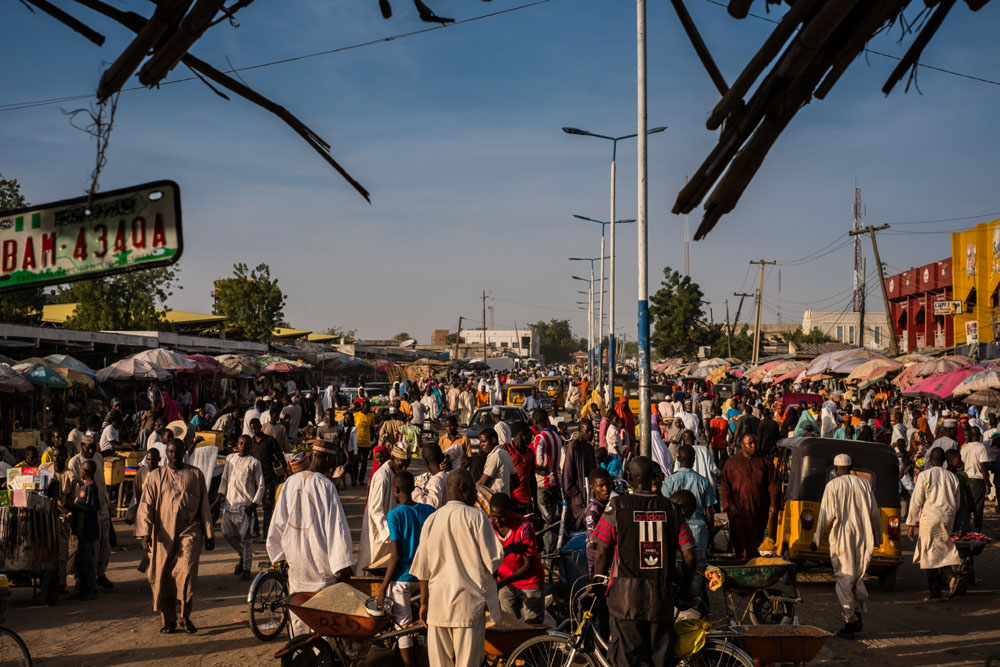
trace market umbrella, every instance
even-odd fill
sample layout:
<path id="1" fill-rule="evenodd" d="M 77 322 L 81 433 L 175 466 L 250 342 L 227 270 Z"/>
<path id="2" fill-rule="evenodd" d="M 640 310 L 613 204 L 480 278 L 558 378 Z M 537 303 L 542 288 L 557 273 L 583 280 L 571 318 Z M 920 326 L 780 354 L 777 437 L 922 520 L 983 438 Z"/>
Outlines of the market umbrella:
<path id="1" fill-rule="evenodd" d="M 806 375 L 809 376 L 817 375 L 828 370 L 835 364 L 842 359 L 849 353 L 855 351 L 852 349 L 847 350 L 839 350 L 818 355 L 812 361 L 808 366 L 806 370 Z"/>
<path id="2" fill-rule="evenodd" d="M 50 366 L 70 369 L 87 375 L 92 378 L 96 377 L 96 372 L 84 363 L 71 356 L 63 354 L 51 354 L 44 358 Z"/>
<path id="3" fill-rule="evenodd" d="M 793 384 L 800 382 L 801 378 L 805 376 L 806 370 L 804 369 L 794 369 L 782 375 L 775 376 L 772 381 L 772 384 L 778 384 L 792 379 Z"/>
<path id="4" fill-rule="evenodd" d="M 94 388 L 96 385 L 94 378 L 88 375 L 70 368 L 56 367 L 52 369 L 59 375 L 71 386 L 82 386 L 88 388 Z"/>
<path id="5" fill-rule="evenodd" d="M 7 363 L 0 362 L 0 392 L 10 393 L 11 392 L 24 392 L 33 390 L 33 386 L 30 382 L 17 372 Z"/>
<path id="6" fill-rule="evenodd" d="M 219 363 L 219 367 L 222 374 L 227 377 L 252 377 L 257 375 L 260 371 L 260 367 L 254 360 L 238 355 L 228 354 L 215 357 Z"/>
<path id="7" fill-rule="evenodd" d="M 300 372 L 306 369 L 304 367 L 287 361 L 278 361 L 268 365 L 261 371 L 263 374 L 278 373 L 285 373 Z"/>
<path id="8" fill-rule="evenodd" d="M 903 368 L 903 364 L 897 361 L 889 359 L 874 359 L 866 362 L 857 367 L 844 379 L 847 384 L 870 382 L 883 377 L 891 373 L 897 372 Z"/>
<path id="9" fill-rule="evenodd" d="M 992 389 L 1000 389 L 1000 370 L 992 367 L 969 376 L 954 390 L 953 396 L 964 396 L 981 390 Z"/>
<path id="10" fill-rule="evenodd" d="M 964 398 L 963 402 L 970 405 L 983 406 L 989 406 L 994 407 L 1000 405 L 1000 390 L 992 388 L 981 389 Z"/>
<path id="11" fill-rule="evenodd" d="M 972 366 L 975 362 L 968 357 L 955 355 L 956 356 L 947 356 L 916 364 L 913 373 L 916 377 L 926 377 L 932 375 L 953 371 L 959 368 Z"/>
<path id="12" fill-rule="evenodd" d="M 36 363 L 28 361 L 19 363 L 12 368 L 24 377 L 33 385 L 42 387 L 67 388 L 70 384 L 54 370 L 44 363 Z"/>
<path id="13" fill-rule="evenodd" d="M 195 368 L 191 369 L 179 369 L 177 373 L 188 375 L 208 375 L 215 374 L 220 372 L 219 363 L 216 359 L 207 355 L 199 354 L 184 355 L 187 359 L 195 364 Z"/>
<path id="14" fill-rule="evenodd" d="M 3 363 L 12 366 L 17 363 L 17 361 L 5 355 L 0 354 L 0 363 Z"/>
<path id="15" fill-rule="evenodd" d="M 101 383 L 111 381 L 140 380 L 144 379 L 161 381 L 170 379 L 171 375 L 168 371 L 157 365 L 135 357 L 130 357 L 118 361 L 97 372 L 97 381 Z"/>
<path id="16" fill-rule="evenodd" d="M 196 367 L 196 363 L 188 359 L 183 355 L 173 351 L 162 348 L 154 348 L 143 351 L 132 356 L 132 358 L 140 360 L 159 367 L 166 370 L 194 370 Z"/>
<path id="17" fill-rule="evenodd" d="M 951 397 L 954 390 L 963 380 L 972 375 L 983 370 L 980 366 L 959 368 L 945 373 L 934 374 L 901 392 L 904 396 L 921 397 L 934 400 L 945 400 Z"/>

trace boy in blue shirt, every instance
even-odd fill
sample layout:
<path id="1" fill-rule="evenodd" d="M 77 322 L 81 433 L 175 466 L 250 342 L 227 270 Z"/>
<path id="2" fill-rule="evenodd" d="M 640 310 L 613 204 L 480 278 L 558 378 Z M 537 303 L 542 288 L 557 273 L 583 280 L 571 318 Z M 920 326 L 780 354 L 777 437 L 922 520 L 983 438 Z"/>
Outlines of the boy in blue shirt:
<path id="1" fill-rule="evenodd" d="M 412 474 L 402 469 L 393 476 L 393 495 L 398 504 L 387 515 L 391 553 L 386 568 L 386 573 L 376 598 L 378 606 L 381 607 L 387 595 L 392 602 L 392 614 L 397 624 L 403 628 L 414 621 L 410 598 L 419 591 L 419 581 L 408 571 L 418 546 L 422 527 L 426 519 L 435 510 L 431 505 L 413 502 L 414 478 Z M 403 636 L 397 641 L 405 667 L 411 667 L 415 664 L 412 650 L 413 640 L 412 636 Z"/>

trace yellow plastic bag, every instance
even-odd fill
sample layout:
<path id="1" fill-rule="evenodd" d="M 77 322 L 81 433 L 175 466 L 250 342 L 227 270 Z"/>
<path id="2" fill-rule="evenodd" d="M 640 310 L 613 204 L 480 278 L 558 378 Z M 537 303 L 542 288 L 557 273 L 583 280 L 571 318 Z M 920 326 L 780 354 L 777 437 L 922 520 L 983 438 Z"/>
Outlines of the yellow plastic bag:
<path id="1" fill-rule="evenodd" d="M 710 591 L 717 591 L 722 587 L 725 577 L 724 572 L 719 568 L 715 566 L 709 566 L 705 571 L 704 575 L 707 581 L 707 584 Z"/>
<path id="2" fill-rule="evenodd" d="M 688 619 L 679 621 L 674 624 L 674 632 L 676 636 L 674 651 L 676 657 L 681 658 L 695 654 L 705 646 L 707 634 L 713 629 L 711 623 L 704 619 Z"/>

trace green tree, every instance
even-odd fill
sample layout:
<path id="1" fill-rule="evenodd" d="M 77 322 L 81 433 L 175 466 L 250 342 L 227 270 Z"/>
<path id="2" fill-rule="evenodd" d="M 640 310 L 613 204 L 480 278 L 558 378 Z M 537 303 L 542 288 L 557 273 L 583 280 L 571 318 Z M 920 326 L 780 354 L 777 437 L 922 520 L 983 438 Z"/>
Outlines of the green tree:
<path id="1" fill-rule="evenodd" d="M 836 339 L 829 335 L 818 329 L 814 329 L 807 333 L 804 332 L 800 325 L 794 332 L 781 332 L 781 341 L 788 343 L 802 344 L 835 342 Z"/>
<path id="2" fill-rule="evenodd" d="M 401 343 L 408 340 L 412 339 L 412 336 L 406 332 L 402 332 L 395 334 L 392 338 L 393 341 Z"/>
<path id="3" fill-rule="evenodd" d="M 167 299 L 172 295 L 176 285 L 178 270 L 174 268 L 156 268 L 115 275 L 72 283 L 60 289 L 52 300 L 57 303 L 78 303 L 73 313 L 64 324 L 67 328 L 86 330 L 145 331 L 165 331 L 171 329 L 164 315 Z"/>
<path id="4" fill-rule="evenodd" d="M 337 326 L 332 326 L 325 332 L 329 335 L 338 337 L 341 343 L 348 344 L 354 343 L 357 339 L 356 335 L 358 330 L 354 329 L 348 329 Z"/>
<path id="5" fill-rule="evenodd" d="M 721 325 L 707 326 L 705 321 L 703 293 L 697 283 L 669 267 L 664 267 L 664 278 L 658 291 L 651 296 L 649 309 L 653 332 L 650 342 L 655 354 L 661 357 L 694 357 L 700 345 L 708 344 L 716 338 Z"/>
<path id="6" fill-rule="evenodd" d="M 569 321 L 564 319 L 553 319 L 548 322 L 539 321 L 529 326 L 539 337 L 539 351 L 547 363 L 554 363 L 569 362 L 571 353 L 585 348 L 586 343 L 574 337 Z"/>
<path id="7" fill-rule="evenodd" d="M 251 272 L 246 264 L 237 262 L 234 266 L 233 277 L 217 280 L 215 284 L 215 304 L 212 311 L 216 314 L 224 315 L 230 325 L 241 328 L 245 339 L 266 343 L 272 336 L 275 328 L 282 325 L 284 316 L 283 309 L 286 304 L 286 298 L 279 286 L 277 278 L 272 278 L 268 264 L 261 263 Z"/>
<path id="8" fill-rule="evenodd" d="M 446 344 L 451 345 L 456 345 L 459 341 L 459 336 L 457 332 L 449 333 L 446 337 Z"/>
<path id="9" fill-rule="evenodd" d="M 41 321 L 42 311 L 45 301 L 44 289 L 36 287 L 4 293 L 0 300 L 0 322 L 15 324 L 38 325 Z M 17 179 L 4 179 L 0 174 L 0 211 L 23 208 L 29 205 L 23 195 Z"/>

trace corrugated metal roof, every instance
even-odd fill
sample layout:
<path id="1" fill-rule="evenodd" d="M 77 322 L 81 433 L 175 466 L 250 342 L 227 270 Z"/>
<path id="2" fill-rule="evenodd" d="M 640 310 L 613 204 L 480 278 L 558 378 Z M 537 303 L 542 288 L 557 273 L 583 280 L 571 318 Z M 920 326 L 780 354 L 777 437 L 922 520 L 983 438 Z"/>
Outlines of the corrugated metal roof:
<path id="1" fill-rule="evenodd" d="M 220 315 L 168 310 L 162 311 L 167 322 L 174 324 L 216 323 L 225 321 L 225 316 Z M 71 317 L 77 306 L 77 303 L 44 305 L 43 310 L 42 321 L 47 323 L 62 324 Z"/>

